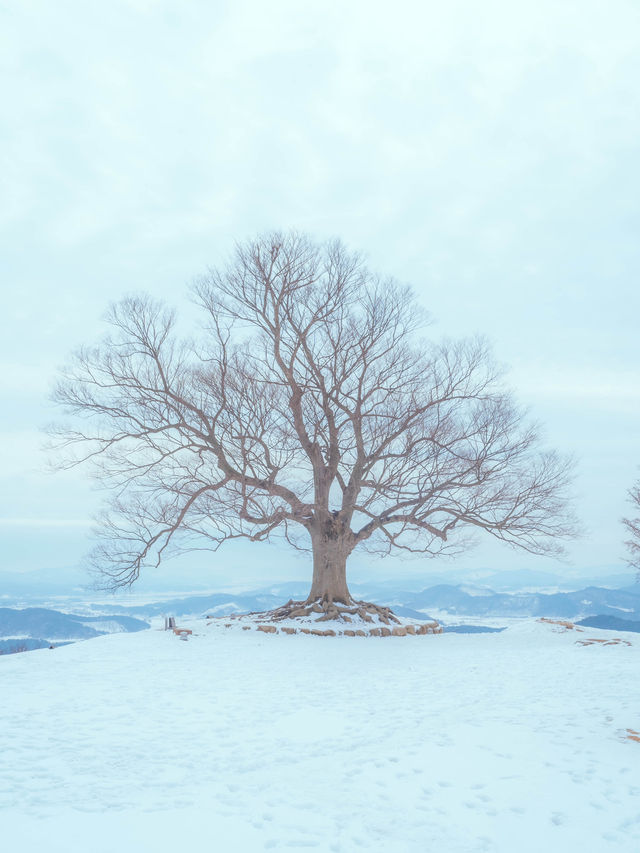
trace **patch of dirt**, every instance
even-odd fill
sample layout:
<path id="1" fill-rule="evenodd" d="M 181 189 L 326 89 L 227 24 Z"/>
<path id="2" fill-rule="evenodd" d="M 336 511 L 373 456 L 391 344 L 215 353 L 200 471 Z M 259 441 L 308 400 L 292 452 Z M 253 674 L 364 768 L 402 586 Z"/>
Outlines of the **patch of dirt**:
<path id="1" fill-rule="evenodd" d="M 595 644 L 606 645 L 621 645 L 632 646 L 631 642 L 625 639 L 616 637 L 614 638 L 587 638 L 576 641 L 576 644 L 586 646 Z"/>

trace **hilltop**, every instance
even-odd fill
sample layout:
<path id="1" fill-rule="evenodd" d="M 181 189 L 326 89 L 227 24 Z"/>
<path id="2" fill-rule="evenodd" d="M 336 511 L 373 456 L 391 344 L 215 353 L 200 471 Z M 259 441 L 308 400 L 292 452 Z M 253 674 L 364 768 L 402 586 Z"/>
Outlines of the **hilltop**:
<path id="1" fill-rule="evenodd" d="M 612 639 L 615 634 L 586 627 L 580 632 L 527 618 L 497 634 L 358 638 L 274 635 L 224 628 L 225 620 L 191 619 L 184 623 L 195 633 L 185 642 L 154 624 L 151 630 L 102 636 L 89 642 L 0 658 L 0 675 L 5 686 L 0 722 L 6 747 L 0 777 L 4 842 L 26 853 L 44 849 L 51 853 L 87 848 L 97 853 L 162 851 L 208 847 L 244 851 L 305 848 L 344 853 L 359 849 L 504 853 L 585 849 L 635 853 L 640 844 L 640 743 L 629 734 L 640 729 L 639 643 L 631 633 L 625 643 L 578 645 L 586 638 Z"/>

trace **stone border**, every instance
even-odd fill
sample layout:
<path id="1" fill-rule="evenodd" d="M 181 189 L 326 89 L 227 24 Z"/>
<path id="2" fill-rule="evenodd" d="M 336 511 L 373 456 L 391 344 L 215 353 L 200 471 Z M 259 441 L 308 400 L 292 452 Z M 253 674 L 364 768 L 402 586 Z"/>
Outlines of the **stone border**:
<path id="1" fill-rule="evenodd" d="M 364 637 L 369 636 L 380 637 L 437 634 L 443 634 L 443 627 L 436 623 L 430 623 L 417 626 L 411 625 L 388 628 L 384 626 L 371 628 L 367 631 L 360 629 L 347 629 L 337 632 L 332 629 L 324 629 L 284 626 L 278 628 L 274 625 L 262 624 L 256 626 L 256 630 L 269 634 L 282 633 L 293 636 L 297 633 L 315 636 L 340 636 L 353 637 L 357 636 Z M 252 626 L 243 626 L 243 630 L 250 630 Z"/>

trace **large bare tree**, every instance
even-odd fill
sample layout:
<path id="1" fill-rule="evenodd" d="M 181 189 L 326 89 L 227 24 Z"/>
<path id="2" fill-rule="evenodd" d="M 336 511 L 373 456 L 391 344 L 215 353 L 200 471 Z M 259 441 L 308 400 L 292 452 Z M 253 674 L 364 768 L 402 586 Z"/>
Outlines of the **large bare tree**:
<path id="1" fill-rule="evenodd" d="M 629 537 L 625 542 L 627 548 L 628 564 L 639 571 L 638 577 L 640 580 L 640 478 L 631 488 L 628 493 L 629 502 L 632 506 L 636 516 L 632 518 L 623 518 L 623 524 Z"/>
<path id="2" fill-rule="evenodd" d="M 226 268 L 210 270 L 194 290 L 205 321 L 200 337 L 192 342 L 177 336 L 174 314 L 148 297 L 126 299 L 110 309 L 111 334 L 96 346 L 80 349 L 58 386 L 54 396 L 76 420 L 60 432 L 69 465 L 89 460 L 110 495 L 110 507 L 100 522 L 101 542 L 93 557 L 112 587 L 133 584 L 145 564 L 157 564 L 165 554 L 194 547 L 213 547 L 240 536 L 258 542 L 279 535 L 313 554 L 313 573 L 308 602 L 352 604 L 345 567 L 354 548 L 385 554 L 394 550 L 431 556 L 467 548 L 471 533 L 479 531 L 534 554 L 556 554 L 574 526 L 564 498 L 570 465 L 555 453 L 541 451 L 538 435 L 500 385 L 486 345 L 482 340 L 436 343 L 418 337 L 425 320 L 410 290 L 370 272 L 361 259 L 338 242 L 319 244 L 298 233 L 271 234 L 238 246 Z"/>

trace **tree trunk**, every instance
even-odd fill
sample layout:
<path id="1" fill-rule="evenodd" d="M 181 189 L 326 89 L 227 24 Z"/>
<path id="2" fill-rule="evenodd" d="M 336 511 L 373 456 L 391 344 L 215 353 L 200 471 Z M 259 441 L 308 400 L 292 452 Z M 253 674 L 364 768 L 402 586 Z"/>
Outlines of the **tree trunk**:
<path id="1" fill-rule="evenodd" d="M 325 599 L 331 602 L 350 604 L 352 600 L 346 581 L 346 561 L 352 549 L 344 536 L 334 537 L 320 534 L 312 535 L 313 563 L 313 575 L 311 589 L 307 601 L 311 602 L 320 599 Z"/>

